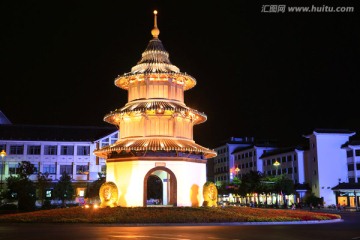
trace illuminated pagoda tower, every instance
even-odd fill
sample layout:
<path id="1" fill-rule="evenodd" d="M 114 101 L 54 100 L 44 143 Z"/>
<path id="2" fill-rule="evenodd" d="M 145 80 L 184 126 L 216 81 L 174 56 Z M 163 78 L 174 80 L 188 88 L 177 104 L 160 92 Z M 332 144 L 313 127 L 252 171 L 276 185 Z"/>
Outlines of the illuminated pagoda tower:
<path id="1" fill-rule="evenodd" d="M 178 68 L 170 62 L 168 53 L 158 37 L 160 32 L 157 26 L 157 11 L 154 11 L 154 27 L 151 32 L 153 37 L 148 44 L 139 62 L 129 72 L 117 77 L 114 82 L 116 86 L 128 91 L 128 103 L 123 107 L 111 112 L 104 117 L 104 121 L 119 127 L 119 138 L 114 144 L 106 146 L 94 151 L 95 155 L 106 159 L 106 183 L 115 183 L 118 193 L 117 206 L 149 206 L 150 193 L 148 193 L 151 178 L 157 184 L 159 191 L 159 204 L 178 206 L 201 206 L 203 202 L 203 186 L 206 181 L 206 165 L 207 159 L 217 156 L 214 151 L 196 144 L 193 138 L 193 126 L 205 122 L 208 116 L 186 106 L 184 102 L 184 91 L 191 89 L 196 85 L 196 80 L 191 76 L 181 72 Z"/>

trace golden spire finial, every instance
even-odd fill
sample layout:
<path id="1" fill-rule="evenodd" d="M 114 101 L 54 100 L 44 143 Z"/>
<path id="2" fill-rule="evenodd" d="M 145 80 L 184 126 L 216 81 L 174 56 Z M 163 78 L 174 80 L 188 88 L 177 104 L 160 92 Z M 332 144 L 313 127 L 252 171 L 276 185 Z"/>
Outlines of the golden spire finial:
<path id="1" fill-rule="evenodd" d="M 158 38 L 158 36 L 160 33 L 160 31 L 157 26 L 157 12 L 158 14 L 157 10 L 154 10 L 154 27 L 151 32 L 151 34 L 152 34 L 154 38 Z"/>

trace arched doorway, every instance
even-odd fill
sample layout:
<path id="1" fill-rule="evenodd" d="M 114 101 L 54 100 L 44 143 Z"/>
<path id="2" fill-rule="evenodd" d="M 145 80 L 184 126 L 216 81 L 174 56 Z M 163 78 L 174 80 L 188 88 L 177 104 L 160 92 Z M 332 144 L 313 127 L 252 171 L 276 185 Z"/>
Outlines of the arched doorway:
<path id="1" fill-rule="evenodd" d="M 154 174 L 153 174 L 149 176 L 147 182 L 147 205 L 162 205 L 163 203 L 163 183 L 160 177 Z"/>
<path id="2" fill-rule="evenodd" d="M 144 192 L 143 206 L 148 206 L 148 200 L 153 196 L 158 197 L 156 196 L 161 196 L 161 201 L 160 201 L 162 205 L 168 205 L 177 206 L 177 181 L 174 173 L 169 169 L 165 167 L 156 167 L 148 171 L 144 178 L 144 188 L 143 192 Z M 151 191 L 155 191 L 155 193 L 151 193 Z M 161 183 L 158 183 L 160 179 Z M 152 196 L 148 196 L 149 193 Z M 161 188 L 159 187 L 161 184 Z"/>

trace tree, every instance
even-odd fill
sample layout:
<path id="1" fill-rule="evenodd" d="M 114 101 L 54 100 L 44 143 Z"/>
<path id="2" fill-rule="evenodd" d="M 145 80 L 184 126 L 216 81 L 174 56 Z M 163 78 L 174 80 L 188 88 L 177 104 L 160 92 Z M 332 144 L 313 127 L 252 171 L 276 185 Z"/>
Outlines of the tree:
<path id="1" fill-rule="evenodd" d="M 36 185 L 38 192 L 38 197 L 41 201 L 42 205 L 44 204 L 45 192 L 46 190 L 50 185 L 51 180 L 49 179 L 48 178 L 49 173 L 42 174 L 44 173 L 39 172 L 37 176 L 37 181 Z"/>
<path id="2" fill-rule="evenodd" d="M 295 191 L 294 184 L 292 180 L 288 178 L 285 174 L 281 174 L 283 175 L 271 176 L 270 178 L 274 183 L 273 188 L 273 192 L 277 194 L 282 196 L 283 200 L 284 206 L 286 205 L 286 200 L 285 196 L 288 195 L 293 194 Z M 277 202 L 278 198 L 276 198 L 276 200 Z M 275 204 L 278 205 L 278 202 Z"/>
<path id="3" fill-rule="evenodd" d="M 263 176 L 261 172 L 259 171 L 251 171 L 243 175 L 242 176 L 241 181 L 239 189 L 239 194 L 244 197 L 249 193 L 257 193 L 261 192 L 261 180 Z M 259 193 L 257 196 L 259 197 Z M 259 203 L 259 199 L 258 200 Z"/>
<path id="4" fill-rule="evenodd" d="M 238 177 L 234 177 L 232 181 L 232 184 L 236 186 L 239 186 L 241 182 L 241 181 Z"/>
<path id="5" fill-rule="evenodd" d="M 60 179 L 56 185 L 55 184 L 54 193 L 55 197 L 61 200 L 63 208 L 64 207 L 66 206 L 66 200 L 71 200 L 73 199 L 74 189 L 72 185 L 71 178 L 65 171 L 60 178 Z"/>
<path id="6" fill-rule="evenodd" d="M 314 207 L 319 205 L 317 204 L 323 205 L 323 199 L 321 198 L 316 197 L 314 193 L 312 193 L 307 196 L 306 196 L 304 200 L 306 204 L 310 206 L 311 204 Z"/>
<path id="7" fill-rule="evenodd" d="M 275 192 L 275 182 L 276 180 L 274 176 L 264 176 L 261 181 L 262 191 L 266 196 L 265 204 L 267 207 L 267 196 L 270 194 Z"/>
<path id="8" fill-rule="evenodd" d="M 227 189 L 227 185 L 228 187 L 229 183 L 225 181 L 216 181 L 215 185 L 217 186 L 219 196 L 220 195 L 229 194 L 228 190 Z"/>
<path id="9" fill-rule="evenodd" d="M 106 182 L 106 178 L 102 173 L 98 173 L 98 179 L 91 183 L 89 185 L 86 192 L 85 197 L 87 198 L 100 200 L 99 195 L 99 191 L 102 184 Z"/>
<path id="10" fill-rule="evenodd" d="M 18 198 L 18 194 L 20 177 L 18 176 L 12 176 L 12 175 L 7 178 L 6 179 L 7 185 L 7 189 L 5 198 L 11 201 L 17 200 Z"/>
<path id="11" fill-rule="evenodd" d="M 33 164 L 32 164 L 28 161 L 22 161 L 18 166 L 18 174 L 20 178 L 29 178 L 27 177 L 35 172 L 35 168 Z"/>
<path id="12" fill-rule="evenodd" d="M 7 196 L 10 199 L 18 200 L 18 209 L 21 211 L 31 211 L 35 209 L 36 194 L 35 193 L 36 189 L 34 183 L 29 179 L 29 175 L 33 174 L 35 169 L 33 165 L 28 161 L 22 161 L 18 166 L 19 171 L 18 176 L 11 176 L 6 179 L 8 191 Z"/>

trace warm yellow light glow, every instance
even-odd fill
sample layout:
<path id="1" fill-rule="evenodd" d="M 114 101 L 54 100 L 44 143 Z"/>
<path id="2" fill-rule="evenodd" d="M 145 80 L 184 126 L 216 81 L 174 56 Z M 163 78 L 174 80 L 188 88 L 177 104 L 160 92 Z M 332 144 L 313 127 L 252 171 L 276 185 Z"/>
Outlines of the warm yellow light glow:
<path id="1" fill-rule="evenodd" d="M 124 146 L 128 147 L 130 146 L 135 142 L 131 141 L 129 142 Z"/>
<path id="2" fill-rule="evenodd" d="M 156 111 L 157 114 L 163 114 L 164 112 L 164 108 L 161 106 L 157 108 Z"/>
<path id="3" fill-rule="evenodd" d="M 99 208 L 98 204 L 85 204 L 84 207 L 86 209 L 90 209 L 90 208 L 94 209 L 98 209 Z"/>
<path id="4" fill-rule="evenodd" d="M 151 175 L 157 175 L 162 180 L 162 204 L 168 205 L 200 207 L 203 203 L 203 185 L 206 181 L 206 158 L 217 156 L 216 152 L 198 145 L 193 140 L 193 126 L 207 120 L 206 115 L 186 106 L 184 102 L 184 91 L 193 88 L 196 84 L 196 80 L 191 76 L 183 72 L 169 61 L 169 54 L 163 50 L 161 42 L 158 38 L 160 31 L 157 25 L 157 17 L 158 11 L 154 9 L 154 27 L 151 31 L 153 38 L 146 49 L 137 65 L 131 68 L 131 72 L 118 76 L 115 80 L 115 85 L 128 91 L 128 102 L 124 107 L 117 109 L 104 117 L 105 121 L 119 127 L 119 138 L 114 144 L 105 146 L 98 150 L 94 151 L 96 156 L 100 156 L 106 160 L 106 182 L 115 184 L 117 191 L 116 206 L 133 207 L 146 205 L 147 189 L 145 190 L 147 178 Z M 195 152 L 201 154 L 202 158 L 198 160 L 190 154 Z M 161 157 L 157 157 L 152 151 L 159 151 Z M 175 151 L 182 154 L 175 155 L 169 151 Z M 123 156 L 120 151 L 127 151 Z M 89 208 L 96 208 L 91 203 Z M 105 195 L 101 191 L 100 198 Z M 110 154 L 115 152 L 119 154 Z"/>
<path id="5" fill-rule="evenodd" d="M 0 156 L 3 158 L 7 156 L 7 154 L 4 149 L 0 152 Z"/>
<path id="6" fill-rule="evenodd" d="M 273 163 L 274 167 L 275 165 L 276 167 L 280 165 L 280 164 L 277 160 Z"/>

